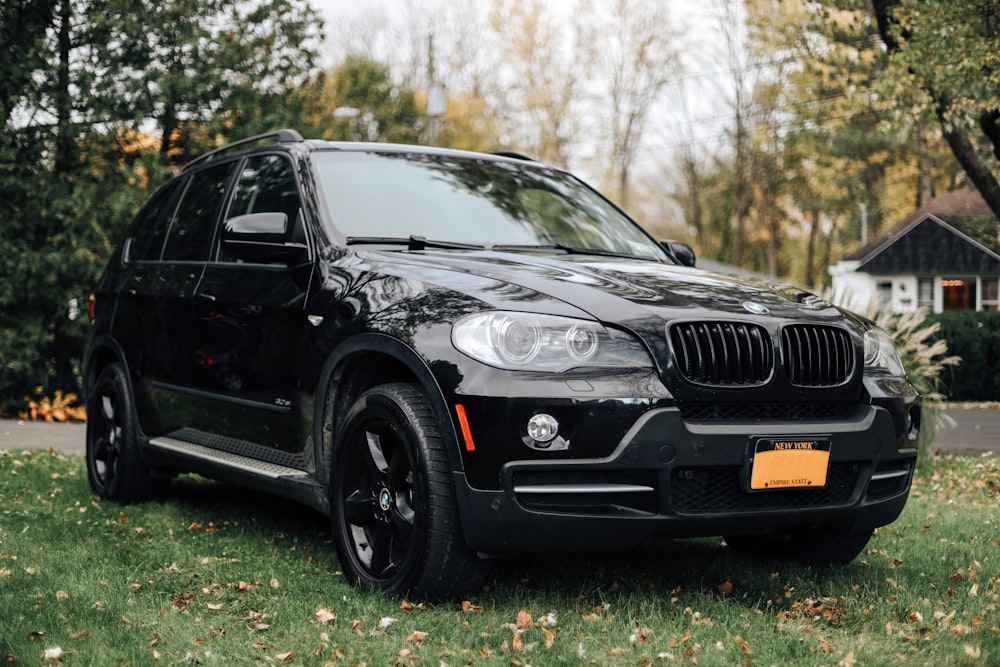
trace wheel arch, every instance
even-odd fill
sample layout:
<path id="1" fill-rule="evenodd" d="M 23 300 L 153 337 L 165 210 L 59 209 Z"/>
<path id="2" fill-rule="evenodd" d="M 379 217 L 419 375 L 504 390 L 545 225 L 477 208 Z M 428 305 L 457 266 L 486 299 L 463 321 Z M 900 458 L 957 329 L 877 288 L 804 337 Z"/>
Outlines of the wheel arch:
<path id="1" fill-rule="evenodd" d="M 334 437 L 340 427 L 340 421 L 358 396 L 372 387 L 391 382 L 408 382 L 418 384 L 424 391 L 439 420 L 449 462 L 453 470 L 461 470 L 462 466 L 454 420 L 440 387 L 429 367 L 412 348 L 400 340 L 385 334 L 367 333 L 354 336 L 335 348 L 324 364 L 317 387 L 318 399 L 315 403 L 313 439 L 317 464 L 316 473 L 321 482 L 328 484 Z"/>
<path id="2" fill-rule="evenodd" d="M 123 368 L 131 390 L 132 379 L 131 370 L 123 350 L 116 339 L 106 334 L 101 334 L 94 337 L 89 344 L 85 359 L 82 386 L 85 398 L 92 390 L 98 377 L 105 367 L 113 363 L 119 363 Z"/>

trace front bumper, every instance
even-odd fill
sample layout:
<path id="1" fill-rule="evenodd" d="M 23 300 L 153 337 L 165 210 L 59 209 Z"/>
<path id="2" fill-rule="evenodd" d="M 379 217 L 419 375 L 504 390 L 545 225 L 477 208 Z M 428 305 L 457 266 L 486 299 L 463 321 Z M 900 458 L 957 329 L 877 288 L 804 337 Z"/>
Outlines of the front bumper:
<path id="1" fill-rule="evenodd" d="M 466 538 L 471 547 L 485 553 L 509 553 L 612 550 L 629 548 L 652 536 L 703 536 L 758 532 L 821 524 L 853 531 L 873 529 L 896 519 L 904 507 L 918 454 L 905 434 L 901 437 L 892 413 L 885 406 L 853 405 L 835 420 L 774 421 L 716 420 L 686 420 L 677 407 L 658 407 L 641 415 L 612 453 L 604 458 L 510 461 L 501 468 L 500 490 L 475 489 L 460 471 L 453 474 Z M 825 487 L 749 492 L 747 481 L 755 442 L 760 438 L 820 438 L 830 443 L 829 473 Z"/>

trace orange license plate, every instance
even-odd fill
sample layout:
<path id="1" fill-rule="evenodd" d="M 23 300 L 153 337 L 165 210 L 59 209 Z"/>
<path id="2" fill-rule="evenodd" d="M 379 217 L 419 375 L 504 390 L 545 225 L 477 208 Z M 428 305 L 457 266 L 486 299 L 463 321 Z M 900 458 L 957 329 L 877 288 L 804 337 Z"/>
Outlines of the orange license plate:
<path id="1" fill-rule="evenodd" d="M 820 488 L 826 486 L 830 454 L 830 441 L 821 439 L 772 438 L 774 439 L 761 439 L 756 442 L 750 482 L 750 490 L 765 490 L 801 488 Z"/>

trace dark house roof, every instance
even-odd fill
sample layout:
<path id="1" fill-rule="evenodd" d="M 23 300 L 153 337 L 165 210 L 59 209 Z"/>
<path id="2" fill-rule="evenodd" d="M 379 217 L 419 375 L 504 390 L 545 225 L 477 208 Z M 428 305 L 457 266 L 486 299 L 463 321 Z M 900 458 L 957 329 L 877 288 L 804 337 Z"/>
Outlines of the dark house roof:
<path id="1" fill-rule="evenodd" d="M 924 275 L 957 274 L 1000 275 L 1000 224 L 978 192 L 949 192 L 938 196 L 849 255 L 844 259 L 859 261 L 858 272 L 885 275 L 911 274 Z"/>

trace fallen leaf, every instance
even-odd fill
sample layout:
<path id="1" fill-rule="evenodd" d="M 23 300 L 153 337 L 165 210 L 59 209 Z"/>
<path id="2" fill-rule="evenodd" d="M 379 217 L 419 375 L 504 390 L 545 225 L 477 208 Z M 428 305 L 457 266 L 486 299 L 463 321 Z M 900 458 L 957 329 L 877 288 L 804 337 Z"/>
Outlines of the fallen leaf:
<path id="1" fill-rule="evenodd" d="M 515 652 L 519 652 L 523 650 L 524 646 L 523 642 L 521 638 L 522 630 L 517 630 L 514 634 L 512 642 L 512 647 Z"/>
<path id="2" fill-rule="evenodd" d="M 276 654 L 275 658 L 281 661 L 286 661 L 291 659 L 293 654 L 292 652 L 283 652 L 283 653 Z"/>
<path id="3" fill-rule="evenodd" d="M 408 642 L 418 643 L 419 644 L 424 642 L 429 636 L 427 632 L 421 631 L 413 631 L 407 638 Z"/>
<path id="4" fill-rule="evenodd" d="M 316 611 L 314 615 L 319 622 L 324 625 L 336 620 L 336 615 L 325 608 L 321 608 Z"/>
<path id="5" fill-rule="evenodd" d="M 57 647 L 51 647 L 44 650 L 42 655 L 43 659 L 52 661 L 59 662 L 64 653 L 60 647 L 56 646 Z"/>
<path id="6" fill-rule="evenodd" d="M 384 617 L 379 620 L 378 627 L 381 629 L 387 629 L 394 623 L 395 623 L 397 619 L 389 617 Z"/>
<path id="7" fill-rule="evenodd" d="M 546 648 L 552 648 L 554 641 L 554 635 L 551 631 L 546 628 L 543 628 L 543 633 L 545 637 L 545 644 Z"/>
<path id="8" fill-rule="evenodd" d="M 728 595 L 732 594 L 734 590 L 734 586 L 733 582 L 729 581 L 725 581 L 717 586 L 717 590 L 720 594 L 724 595 Z"/>
<path id="9" fill-rule="evenodd" d="M 533 618 L 526 610 L 522 609 L 518 613 L 517 618 L 516 625 L 518 629 L 526 629 L 530 627 L 533 623 Z"/>
<path id="10" fill-rule="evenodd" d="M 68 600 L 69 596 L 65 591 L 60 590 L 55 593 L 56 600 L 61 602 Z"/>
<path id="11" fill-rule="evenodd" d="M 207 603 L 206 605 L 208 609 L 213 610 L 219 610 L 223 608 L 224 607 L 224 603 Z"/>
<path id="12" fill-rule="evenodd" d="M 468 613 L 483 613 L 484 609 L 482 606 L 474 604 L 467 600 L 463 600 L 461 603 L 461 608 L 463 612 Z"/>

